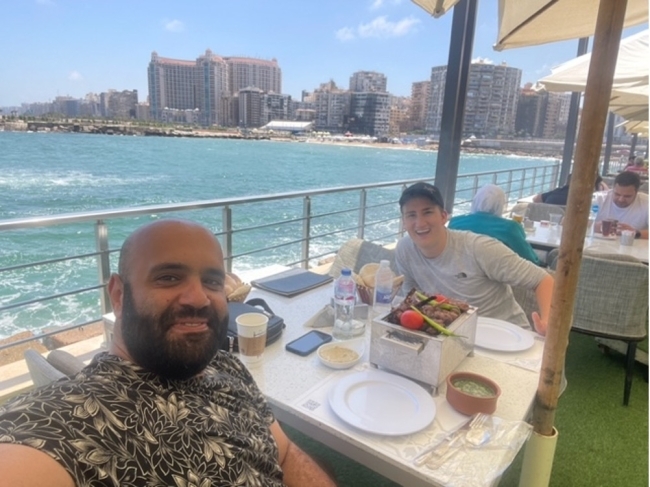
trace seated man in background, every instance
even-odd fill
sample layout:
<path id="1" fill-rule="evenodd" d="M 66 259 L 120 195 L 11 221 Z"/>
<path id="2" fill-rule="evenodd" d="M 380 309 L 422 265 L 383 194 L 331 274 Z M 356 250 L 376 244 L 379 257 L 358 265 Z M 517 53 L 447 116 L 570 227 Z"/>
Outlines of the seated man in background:
<path id="1" fill-rule="evenodd" d="M 634 230 L 637 238 L 648 239 L 649 214 L 648 201 L 648 195 L 639 191 L 641 182 L 638 174 L 626 170 L 615 177 L 613 189 L 599 197 L 599 208 L 595 224 L 595 232 L 602 232 L 602 220 L 613 219 L 617 220 L 617 232 L 624 230 Z"/>
<path id="2" fill-rule="evenodd" d="M 489 183 L 478 190 L 472 201 L 470 214 L 452 217 L 447 228 L 455 230 L 465 230 L 492 237 L 500 241 L 520 256 L 534 263 L 539 265 L 539 260 L 531 245 L 527 242 L 525 233 L 520 223 L 502 217 L 506 204 L 506 196 L 502 189 L 495 185 Z"/>
<path id="3" fill-rule="evenodd" d="M 553 277 L 543 269 L 520 257 L 500 242 L 490 237 L 465 231 L 450 230 L 446 228 L 447 215 L 441 193 L 436 187 L 420 181 L 410 186 L 403 191 L 399 201 L 403 225 L 409 234 L 398 242 L 396 249 L 396 264 L 399 272 L 404 275 L 403 289 L 407 292 L 414 287 L 425 293 L 438 293 L 464 301 L 478 308 L 479 316 L 496 318 L 526 327 L 530 326 L 524 311 L 514 298 L 511 286 L 520 286 L 535 291 L 540 313 L 533 313 L 533 323 L 536 331 L 544 336 L 546 332 L 554 283 Z"/>
<path id="4" fill-rule="evenodd" d="M 540 202 L 549 204 L 562 205 L 566 206 L 567 202 L 571 177 L 570 173 L 567 179 L 567 183 L 563 186 L 547 192 L 538 194 L 533 197 L 533 202 L 540 203 Z M 597 175 L 594 190 L 596 192 L 603 191 L 607 191 L 609 188 L 600 175 Z"/>
<path id="5" fill-rule="evenodd" d="M 224 289 L 225 274 L 221 247 L 212 233 L 199 225 L 188 221 L 162 220 L 137 229 L 123 244 L 117 273 L 111 276 L 108 287 L 116 319 L 110 351 L 100 354 L 74 378 L 61 380 L 9 401 L 0 408 L 0 486 L 91 486 L 197 485 L 331 486 L 335 485 L 313 460 L 287 438 L 249 372 L 237 358 L 219 348 L 227 334 L 228 310 Z"/>

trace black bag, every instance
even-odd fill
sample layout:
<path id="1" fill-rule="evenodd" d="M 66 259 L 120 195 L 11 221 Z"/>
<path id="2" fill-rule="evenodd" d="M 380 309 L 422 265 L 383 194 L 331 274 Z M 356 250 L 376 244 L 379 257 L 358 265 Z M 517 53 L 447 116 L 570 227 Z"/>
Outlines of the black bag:
<path id="1" fill-rule="evenodd" d="M 229 320 L 227 336 L 227 350 L 231 352 L 238 352 L 236 317 L 242 314 L 253 312 L 266 314 L 269 318 L 267 330 L 266 344 L 267 346 L 279 339 L 285 326 L 283 319 L 275 315 L 266 302 L 260 298 L 253 298 L 244 303 L 232 302 L 228 302 L 229 314 Z"/>

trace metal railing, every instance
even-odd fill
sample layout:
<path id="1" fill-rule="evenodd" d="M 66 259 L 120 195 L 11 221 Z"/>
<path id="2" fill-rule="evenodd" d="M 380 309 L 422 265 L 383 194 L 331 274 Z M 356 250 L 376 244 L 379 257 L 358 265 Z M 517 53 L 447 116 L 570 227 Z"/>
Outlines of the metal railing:
<path id="1" fill-rule="evenodd" d="M 309 267 L 318 264 L 323 257 L 333 255 L 344 241 L 354 237 L 380 243 L 394 242 L 402 233 L 397 202 L 404 187 L 422 179 L 409 179 L 379 183 L 173 204 L 157 205 L 0 221 L 0 233 L 5 241 L 12 238 L 26 238 L 38 242 L 40 231 L 53 228 L 62 231 L 64 236 L 88 233 L 91 226 L 94 251 L 62 256 L 49 255 L 44 259 L 7 265 L 0 259 L 0 278 L 10 275 L 12 283 L 28 273 L 44 283 L 58 278 L 60 267 L 84 270 L 85 274 L 77 277 L 84 285 L 69 289 L 60 286 L 49 294 L 0 296 L 0 315 L 12 313 L 12 318 L 26 312 L 29 319 L 39 320 L 29 310 L 35 308 L 41 313 L 55 302 L 77 300 L 89 294 L 95 298 L 84 298 L 92 312 L 84 319 L 73 318 L 53 319 L 46 311 L 40 320 L 48 324 L 55 320 L 57 326 L 39 331 L 38 323 L 30 322 L 30 328 L 39 334 L 0 346 L 0 350 L 82 327 L 101 320 L 101 315 L 111 311 L 106 285 L 112 272 L 117 268 L 117 256 L 124 237 L 148 219 L 160 218 L 162 214 L 194 220 L 211 228 L 221 242 L 227 271 L 244 267 L 254 267 L 257 261 L 272 260 L 287 266 Z M 559 163 L 547 163 L 536 167 L 458 175 L 454 214 L 468 212 L 472 197 L 483 184 L 492 183 L 503 187 L 511 204 L 520 198 L 556 187 L 559 174 Z M 109 236 L 109 221 L 114 232 Z M 79 239 L 91 240 L 91 235 Z"/>

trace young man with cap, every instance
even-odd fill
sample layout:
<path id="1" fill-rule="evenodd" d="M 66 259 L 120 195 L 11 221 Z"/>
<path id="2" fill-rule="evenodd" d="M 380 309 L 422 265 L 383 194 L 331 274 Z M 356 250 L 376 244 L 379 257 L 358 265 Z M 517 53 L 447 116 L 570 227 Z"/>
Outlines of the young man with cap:
<path id="1" fill-rule="evenodd" d="M 527 327 L 529 323 L 524 311 L 515 300 L 511 286 L 521 286 L 535 291 L 540 313 L 533 313 L 534 329 L 543 336 L 546 332 L 554 283 L 553 277 L 543 269 L 520 257 L 502 243 L 490 237 L 465 231 L 449 230 L 446 226 L 448 217 L 440 191 L 434 186 L 420 181 L 405 189 L 399 201 L 404 228 L 409 234 L 398 242 L 396 250 L 396 262 L 399 272 L 404 275 L 403 289 L 408 292 L 413 287 L 427 293 L 437 293 L 463 300 L 476 307 L 480 316 L 496 318 Z"/>
<path id="2" fill-rule="evenodd" d="M 648 195 L 639 191 L 641 181 L 637 173 L 626 171 L 616 175 L 613 188 L 599 202 L 599 211 L 596 218 L 595 232 L 601 232 L 603 219 L 617 219 L 617 232 L 624 230 L 634 230 L 637 238 L 648 239 L 649 214 Z"/>

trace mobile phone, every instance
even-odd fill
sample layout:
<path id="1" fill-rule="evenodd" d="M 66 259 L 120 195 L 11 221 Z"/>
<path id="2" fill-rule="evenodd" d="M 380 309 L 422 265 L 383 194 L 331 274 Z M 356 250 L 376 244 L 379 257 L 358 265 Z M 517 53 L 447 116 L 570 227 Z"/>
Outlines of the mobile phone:
<path id="1" fill-rule="evenodd" d="M 301 356 L 306 356 L 312 353 L 322 345 L 331 341 L 332 340 L 332 336 L 326 333 L 316 330 L 312 330 L 296 339 L 288 343 L 285 347 L 287 351 L 297 354 Z"/>

